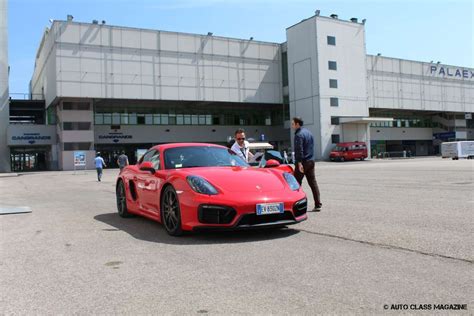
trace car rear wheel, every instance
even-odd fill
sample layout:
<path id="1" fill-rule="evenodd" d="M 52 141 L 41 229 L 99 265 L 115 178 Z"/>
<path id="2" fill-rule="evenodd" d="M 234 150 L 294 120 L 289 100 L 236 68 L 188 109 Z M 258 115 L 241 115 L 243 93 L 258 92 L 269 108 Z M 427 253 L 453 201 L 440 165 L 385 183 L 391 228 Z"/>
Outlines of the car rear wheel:
<path id="1" fill-rule="evenodd" d="M 132 215 L 128 211 L 126 197 L 125 185 L 124 185 L 123 181 L 120 180 L 116 188 L 116 196 L 117 208 L 119 216 L 124 217 L 122 218 L 132 217 Z"/>
<path id="2" fill-rule="evenodd" d="M 161 204 L 161 212 L 162 222 L 168 234 L 172 236 L 178 236 L 182 234 L 181 220 L 180 211 L 180 207 L 178 198 L 176 192 L 172 186 L 167 186 L 163 193 Z"/>

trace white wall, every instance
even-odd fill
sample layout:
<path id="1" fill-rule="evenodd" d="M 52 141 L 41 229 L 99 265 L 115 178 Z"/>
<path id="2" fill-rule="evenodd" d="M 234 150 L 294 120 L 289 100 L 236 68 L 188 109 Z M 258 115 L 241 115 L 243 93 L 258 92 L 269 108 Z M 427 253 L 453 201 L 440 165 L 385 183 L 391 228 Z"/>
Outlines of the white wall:
<path id="1" fill-rule="evenodd" d="M 474 69 L 438 64 L 428 63 L 376 56 L 367 55 L 367 69 L 369 80 L 369 107 L 376 108 L 457 112 L 474 112 Z"/>
<path id="2" fill-rule="evenodd" d="M 10 172 L 10 156 L 9 149 L 7 145 L 7 129 L 9 122 L 9 94 L 8 71 L 8 27 L 7 0 L 0 0 L 0 172 Z"/>
<path id="3" fill-rule="evenodd" d="M 49 85 L 56 83 L 56 97 L 67 97 L 135 99 L 192 100 L 269 103 L 281 103 L 281 62 L 279 44 L 200 35 L 98 25 L 92 24 L 55 21 L 46 42 L 54 37 L 55 45 L 51 52 L 57 56 L 55 65 L 47 63 L 44 58 L 37 60 L 33 80 L 36 92 L 46 76 Z M 47 44 L 40 51 L 40 56 L 46 55 Z M 51 72 L 55 74 L 55 79 L 45 75 Z M 47 96 L 47 105 L 54 99 Z M 41 73 L 43 67 L 48 69 Z"/>
<path id="4" fill-rule="evenodd" d="M 433 130 L 430 128 L 391 128 L 375 127 L 371 127 L 370 130 L 370 135 L 372 140 L 381 140 L 385 141 L 394 140 L 433 140 Z"/>
<path id="5" fill-rule="evenodd" d="M 333 145 L 331 137 L 338 129 L 331 125 L 331 116 L 342 117 L 368 117 L 366 77 L 366 65 L 365 32 L 363 24 L 322 17 L 313 16 L 287 29 L 287 36 L 290 112 L 290 117 L 299 116 L 304 119 L 304 126 L 310 130 L 315 138 L 315 151 L 316 159 L 327 158 Z M 330 97 L 337 97 L 339 101 L 339 107 L 330 107 Z M 328 70 L 328 61 L 336 61 L 338 70 Z M 337 79 L 339 88 L 329 88 L 329 79 Z M 336 40 L 336 46 L 327 44 L 327 36 L 334 36 Z"/>

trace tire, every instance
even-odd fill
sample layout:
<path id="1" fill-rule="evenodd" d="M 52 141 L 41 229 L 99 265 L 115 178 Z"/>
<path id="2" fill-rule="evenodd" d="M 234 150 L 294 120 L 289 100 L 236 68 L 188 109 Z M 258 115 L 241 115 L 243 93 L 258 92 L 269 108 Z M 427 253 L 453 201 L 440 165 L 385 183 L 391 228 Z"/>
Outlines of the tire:
<path id="1" fill-rule="evenodd" d="M 126 193 L 125 186 L 122 180 L 120 180 L 117 185 L 116 188 L 116 194 L 117 210 L 120 217 L 124 218 L 128 218 L 133 216 L 132 214 L 128 212 L 126 197 Z"/>
<path id="2" fill-rule="evenodd" d="M 161 211 L 161 220 L 164 227 L 168 234 L 172 236 L 179 236 L 183 233 L 181 225 L 181 221 L 180 208 L 179 202 L 177 194 L 175 190 L 172 186 L 167 186 L 164 191 L 161 199 L 161 203 L 160 207 Z"/>
<path id="3" fill-rule="evenodd" d="M 344 157 L 340 157 L 339 161 L 340 159 L 340 162 L 344 162 L 345 160 L 345 158 Z"/>

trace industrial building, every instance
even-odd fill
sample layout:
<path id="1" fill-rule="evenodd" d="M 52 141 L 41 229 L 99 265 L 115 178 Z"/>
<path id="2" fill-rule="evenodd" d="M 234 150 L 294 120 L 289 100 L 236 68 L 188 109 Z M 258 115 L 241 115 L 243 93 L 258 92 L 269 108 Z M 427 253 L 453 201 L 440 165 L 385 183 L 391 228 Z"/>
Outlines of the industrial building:
<path id="1" fill-rule="evenodd" d="M 30 83 L 29 100 L 8 99 L 8 84 L 2 94 L 2 107 L 0 113 L 0 171 L 55 170 L 74 170 L 74 152 L 80 151 L 85 154 L 88 168 L 93 168 L 93 158 L 98 150 L 113 167 L 117 153 L 123 150 L 135 162 L 137 150 L 168 142 L 208 142 L 224 144 L 237 128 L 246 128 L 248 138 L 269 141 L 281 151 L 291 147 L 290 117 L 301 116 L 315 137 L 317 159 L 326 159 L 336 143 L 346 141 L 366 141 L 373 156 L 383 152 L 409 151 L 417 156 L 437 154 L 441 141 L 474 139 L 474 69 L 431 62 L 420 62 L 367 54 L 365 42 L 365 20 L 342 20 L 336 15 L 320 16 L 318 12 L 313 16 L 287 28 L 285 44 L 215 36 L 211 34 L 193 34 L 107 25 L 105 21 L 77 22 L 70 15 L 65 21 L 54 21 L 44 34 L 37 51 L 33 76 Z M 8 67 L 6 17 L 6 6 L 0 6 L 0 33 L 0 81 L 8 82 Z"/>

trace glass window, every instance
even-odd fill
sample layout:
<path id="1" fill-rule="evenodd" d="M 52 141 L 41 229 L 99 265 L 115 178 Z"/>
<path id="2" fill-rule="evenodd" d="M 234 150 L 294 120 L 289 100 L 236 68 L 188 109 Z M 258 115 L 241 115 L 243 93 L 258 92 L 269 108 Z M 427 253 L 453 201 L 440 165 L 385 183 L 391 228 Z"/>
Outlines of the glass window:
<path id="1" fill-rule="evenodd" d="M 178 114 L 176 117 L 176 124 L 179 125 L 183 125 L 184 123 L 184 116 L 182 114 Z"/>
<path id="2" fill-rule="evenodd" d="M 187 125 L 191 125 L 191 115 L 187 114 L 185 115 L 184 116 L 184 124 Z"/>
<path id="3" fill-rule="evenodd" d="M 160 155 L 158 151 L 150 158 L 150 162 L 152 162 L 153 166 L 153 167 L 155 170 L 159 170 L 160 168 Z"/>
<path id="4" fill-rule="evenodd" d="M 328 69 L 331 70 L 337 70 L 337 62 L 335 61 L 328 61 Z"/>
<path id="5" fill-rule="evenodd" d="M 148 125 L 152 125 L 153 123 L 153 115 L 151 114 L 145 114 L 145 124 Z"/>
<path id="6" fill-rule="evenodd" d="M 169 123 L 169 119 L 168 114 L 161 114 L 161 124 L 164 125 L 168 125 Z"/>
<path id="7" fill-rule="evenodd" d="M 212 115 L 206 115 L 206 125 L 212 125 Z"/>
<path id="8" fill-rule="evenodd" d="M 174 114 L 169 114 L 169 125 L 176 125 L 176 115 Z"/>
<path id="9" fill-rule="evenodd" d="M 113 113 L 112 116 L 112 124 L 120 124 L 120 113 Z"/>
<path id="10" fill-rule="evenodd" d="M 335 47 L 336 43 L 336 38 L 333 36 L 327 36 L 327 44 L 330 45 L 334 45 Z"/>
<path id="11" fill-rule="evenodd" d="M 205 125 L 205 121 L 206 123 L 205 119 L 206 119 L 205 115 L 199 115 L 199 125 Z"/>
<path id="12" fill-rule="evenodd" d="M 339 117 L 331 117 L 331 124 L 334 125 L 339 125 Z"/>
<path id="13" fill-rule="evenodd" d="M 103 114 L 99 113 L 96 113 L 95 116 L 95 120 L 94 120 L 96 125 L 100 125 L 104 123 L 104 119 Z"/>
<path id="14" fill-rule="evenodd" d="M 125 124 L 125 125 L 129 124 L 129 117 L 127 113 L 122 113 L 121 116 L 121 124 Z"/>
<path id="15" fill-rule="evenodd" d="M 330 88 L 338 88 L 338 83 L 336 79 L 329 79 L 329 84 Z"/>
<path id="16" fill-rule="evenodd" d="M 137 114 L 137 124 L 140 125 L 144 125 L 145 123 L 145 115 L 143 114 Z"/>
<path id="17" fill-rule="evenodd" d="M 153 114 L 153 124 L 158 125 L 162 124 L 161 123 L 161 115 L 159 114 Z"/>
<path id="18" fill-rule="evenodd" d="M 338 98 L 334 97 L 331 97 L 330 100 L 330 106 L 337 107 L 339 106 Z"/>
<path id="19" fill-rule="evenodd" d="M 135 113 L 130 113 L 129 116 L 129 124 L 134 125 L 138 124 L 137 123 L 137 114 Z"/>
<path id="20" fill-rule="evenodd" d="M 271 117 L 266 117 L 265 120 L 265 125 L 270 126 L 272 124 Z"/>
<path id="21" fill-rule="evenodd" d="M 335 144 L 339 143 L 340 141 L 340 135 L 336 134 L 332 134 L 334 135 L 331 135 L 332 143 Z"/>
<path id="22" fill-rule="evenodd" d="M 191 121 L 192 125 L 198 125 L 198 115 L 192 115 L 191 117 Z"/>
<path id="23" fill-rule="evenodd" d="M 104 114 L 104 125 L 105 123 L 107 125 L 112 124 L 112 115 L 108 113 Z"/>

